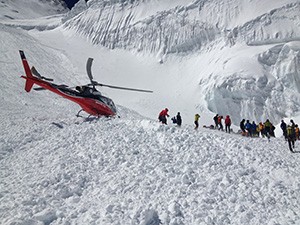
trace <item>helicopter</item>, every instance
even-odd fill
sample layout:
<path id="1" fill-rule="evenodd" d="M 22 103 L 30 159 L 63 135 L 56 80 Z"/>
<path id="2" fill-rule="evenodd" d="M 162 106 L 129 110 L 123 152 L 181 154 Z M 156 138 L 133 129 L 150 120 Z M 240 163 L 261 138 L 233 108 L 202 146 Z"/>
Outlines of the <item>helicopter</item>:
<path id="1" fill-rule="evenodd" d="M 96 88 L 96 86 L 106 87 L 111 88 L 133 91 L 152 93 L 154 91 L 140 89 L 130 88 L 110 85 L 99 83 L 96 81 L 94 81 L 91 70 L 93 58 L 88 58 L 86 65 L 87 74 L 89 78 L 91 83 L 82 86 L 70 87 L 66 85 L 62 84 L 60 85 L 52 83 L 53 79 L 42 76 L 34 67 L 30 68 L 25 55 L 24 51 L 19 50 L 20 55 L 25 72 L 26 76 L 20 76 L 26 80 L 25 85 L 25 91 L 30 92 L 34 84 L 41 86 L 33 89 L 37 91 L 44 90 L 48 90 L 57 94 L 65 98 L 78 104 L 82 108 L 75 116 L 80 117 L 80 112 L 84 111 L 90 115 L 88 117 L 92 116 L 101 117 L 99 116 L 114 117 L 117 113 L 117 109 L 113 101 L 109 98 L 101 94 Z"/>

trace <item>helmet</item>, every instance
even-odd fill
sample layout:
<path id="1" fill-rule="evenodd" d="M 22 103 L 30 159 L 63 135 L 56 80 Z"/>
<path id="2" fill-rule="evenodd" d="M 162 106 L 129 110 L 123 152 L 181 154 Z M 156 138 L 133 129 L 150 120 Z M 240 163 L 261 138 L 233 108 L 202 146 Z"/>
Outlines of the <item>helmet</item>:
<path id="1" fill-rule="evenodd" d="M 166 111 L 168 111 L 168 108 L 165 108 Z"/>

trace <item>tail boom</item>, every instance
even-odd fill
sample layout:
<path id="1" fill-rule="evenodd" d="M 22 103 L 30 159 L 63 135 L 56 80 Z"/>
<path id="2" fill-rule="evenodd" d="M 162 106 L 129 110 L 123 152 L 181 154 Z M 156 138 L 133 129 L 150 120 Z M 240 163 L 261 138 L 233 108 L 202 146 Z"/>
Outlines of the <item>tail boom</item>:
<path id="1" fill-rule="evenodd" d="M 20 55 L 22 60 L 22 62 L 25 72 L 26 76 L 22 76 L 22 78 L 26 79 L 25 88 L 26 91 L 29 92 L 30 92 L 30 89 L 31 91 L 33 84 L 34 86 L 34 77 L 31 72 L 30 68 L 24 53 L 22 50 L 19 50 Z"/>

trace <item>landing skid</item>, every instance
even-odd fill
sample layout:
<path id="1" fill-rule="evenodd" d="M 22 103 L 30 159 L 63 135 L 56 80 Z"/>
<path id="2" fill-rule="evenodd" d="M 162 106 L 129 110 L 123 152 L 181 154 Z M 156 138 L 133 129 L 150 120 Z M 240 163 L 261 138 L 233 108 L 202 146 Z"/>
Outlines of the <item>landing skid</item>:
<path id="1" fill-rule="evenodd" d="M 80 109 L 76 115 L 78 117 L 84 117 L 80 115 L 80 112 L 84 111 L 83 110 L 82 108 L 81 111 Z"/>
<path id="2" fill-rule="evenodd" d="M 80 117 L 83 118 L 88 119 L 92 117 L 94 117 L 99 118 L 100 116 L 101 115 L 95 116 L 94 116 L 90 114 L 86 117 L 79 114 L 83 111 L 84 111 L 82 108 L 81 111 L 80 109 L 76 115 L 76 117 Z"/>
<path id="3" fill-rule="evenodd" d="M 100 114 L 97 115 L 97 116 L 89 114 L 88 116 L 83 116 L 79 114 L 83 111 L 84 111 L 82 108 L 81 111 L 80 109 L 76 115 L 76 117 L 78 117 L 82 118 L 86 121 L 92 121 L 100 118 L 102 117 L 111 118 L 113 117 L 108 116 L 104 116 Z M 120 118 L 119 115 L 118 117 Z"/>
<path id="4" fill-rule="evenodd" d="M 97 116 L 89 114 L 88 116 L 83 116 L 79 114 L 83 111 L 84 111 L 82 108 L 81 111 L 80 109 L 76 115 L 76 117 L 78 117 L 83 118 L 85 122 L 89 121 L 93 121 L 104 117 L 108 119 L 117 118 L 122 118 L 118 115 L 110 116 L 105 116 L 99 113 L 98 114 Z"/>

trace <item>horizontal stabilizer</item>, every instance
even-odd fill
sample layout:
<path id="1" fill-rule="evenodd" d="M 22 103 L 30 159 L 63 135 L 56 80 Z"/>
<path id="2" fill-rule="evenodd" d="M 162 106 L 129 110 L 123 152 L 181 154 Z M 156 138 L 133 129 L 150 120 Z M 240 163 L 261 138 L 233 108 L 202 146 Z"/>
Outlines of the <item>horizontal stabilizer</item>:
<path id="1" fill-rule="evenodd" d="M 42 87 L 38 87 L 36 88 L 32 88 L 36 91 L 37 91 L 48 90 Z"/>

